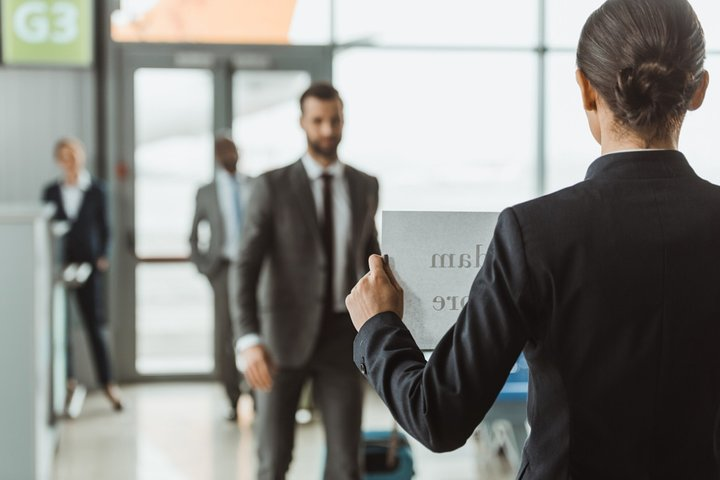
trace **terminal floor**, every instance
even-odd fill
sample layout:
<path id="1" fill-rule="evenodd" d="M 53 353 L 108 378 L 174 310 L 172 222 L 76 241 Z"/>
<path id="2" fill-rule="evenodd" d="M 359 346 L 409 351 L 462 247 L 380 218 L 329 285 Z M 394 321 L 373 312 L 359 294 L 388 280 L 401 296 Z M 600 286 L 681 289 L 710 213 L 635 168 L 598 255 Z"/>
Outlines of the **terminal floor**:
<path id="1" fill-rule="evenodd" d="M 241 417 L 239 423 L 232 423 L 225 419 L 225 404 L 223 391 L 217 383 L 163 383 L 125 386 L 122 390 L 126 410 L 115 414 L 100 392 L 90 392 L 79 419 L 62 421 L 59 431 L 59 444 L 54 464 L 53 480 L 252 480 L 255 466 L 255 449 L 251 424 L 252 408 L 248 397 L 241 400 Z M 477 480 L 476 454 L 477 446 L 471 438 L 462 448 L 450 453 L 434 454 L 411 439 L 415 463 L 416 480 Z M 321 479 L 322 461 L 324 453 L 324 436 L 320 420 L 296 428 L 296 448 L 288 480 L 308 480 Z M 374 392 L 367 391 L 363 423 L 364 429 L 388 429 L 393 423 L 386 408 Z M 518 415 L 518 407 L 504 416 Z"/>

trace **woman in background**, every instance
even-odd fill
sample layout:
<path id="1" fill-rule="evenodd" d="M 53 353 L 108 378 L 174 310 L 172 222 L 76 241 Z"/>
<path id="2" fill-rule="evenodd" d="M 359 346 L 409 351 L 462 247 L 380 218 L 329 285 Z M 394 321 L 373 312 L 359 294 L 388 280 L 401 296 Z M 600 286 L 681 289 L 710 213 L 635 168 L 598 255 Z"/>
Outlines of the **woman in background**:
<path id="1" fill-rule="evenodd" d="M 109 239 L 109 230 L 107 221 L 105 192 L 102 184 L 91 176 L 85 168 L 86 158 L 84 147 L 80 141 L 72 138 L 63 138 L 56 143 L 54 157 L 63 174 L 62 179 L 47 186 L 43 193 L 43 201 L 55 205 L 53 220 L 68 222 L 69 228 L 63 239 L 63 263 L 89 263 L 92 267 L 92 272 L 85 282 L 76 289 L 76 296 L 83 323 L 91 349 L 97 376 L 105 394 L 116 411 L 123 410 L 117 387 L 113 382 L 108 346 L 106 320 L 101 277 L 109 266 L 107 255 Z M 77 385 L 72 364 L 71 349 L 68 345 L 67 367 L 68 371 L 68 400 L 72 397 Z"/>

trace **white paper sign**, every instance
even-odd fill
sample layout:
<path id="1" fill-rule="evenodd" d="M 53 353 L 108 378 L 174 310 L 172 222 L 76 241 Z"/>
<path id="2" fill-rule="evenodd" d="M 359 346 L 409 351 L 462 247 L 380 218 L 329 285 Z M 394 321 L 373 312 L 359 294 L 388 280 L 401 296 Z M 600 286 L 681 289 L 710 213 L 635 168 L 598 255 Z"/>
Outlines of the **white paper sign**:
<path id="1" fill-rule="evenodd" d="M 455 322 L 461 310 L 467 302 L 471 285 L 483 262 L 497 222 L 498 213 L 384 211 L 382 223 L 382 251 L 389 256 L 389 263 L 404 291 L 404 321 L 421 349 L 432 350 L 440 339 Z"/>

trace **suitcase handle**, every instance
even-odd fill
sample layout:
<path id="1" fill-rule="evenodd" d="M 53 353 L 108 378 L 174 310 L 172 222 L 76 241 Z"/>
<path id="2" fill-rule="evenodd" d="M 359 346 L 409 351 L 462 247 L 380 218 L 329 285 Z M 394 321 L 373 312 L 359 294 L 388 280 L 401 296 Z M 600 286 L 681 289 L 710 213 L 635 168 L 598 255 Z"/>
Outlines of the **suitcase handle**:
<path id="1" fill-rule="evenodd" d="M 394 422 L 389 441 L 386 457 L 386 465 L 389 470 L 393 470 L 397 464 L 397 453 L 399 446 L 399 437 L 398 426 L 397 422 Z"/>

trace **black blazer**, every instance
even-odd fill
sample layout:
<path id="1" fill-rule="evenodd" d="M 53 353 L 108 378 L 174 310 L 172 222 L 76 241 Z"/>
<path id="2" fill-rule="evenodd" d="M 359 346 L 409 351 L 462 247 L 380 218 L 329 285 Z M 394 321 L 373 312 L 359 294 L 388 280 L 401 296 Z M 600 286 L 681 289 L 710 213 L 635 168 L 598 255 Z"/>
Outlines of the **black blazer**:
<path id="1" fill-rule="evenodd" d="M 106 211 L 106 199 L 104 187 L 98 180 L 94 179 L 89 189 L 85 192 L 77 218 L 71 222 L 71 228 L 64 238 L 64 262 L 89 262 L 94 265 L 98 258 L 108 256 L 109 230 Z M 60 183 L 54 182 L 44 189 L 42 198 L 44 202 L 52 203 L 57 207 L 51 220 L 68 220 L 61 198 Z"/>
<path id="2" fill-rule="evenodd" d="M 524 449 L 519 479 L 653 479 L 720 479 L 720 188 L 696 176 L 681 153 L 674 151 L 648 151 L 608 154 L 591 164 L 585 182 L 503 211 L 485 261 L 471 288 L 469 303 L 426 364 L 409 333 L 396 316 L 386 312 L 370 319 L 354 341 L 354 358 L 402 426 L 427 447 L 438 452 L 462 446 L 493 403 L 520 351 L 524 352 L 530 368 L 528 418 L 532 431 Z"/>

